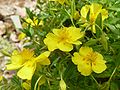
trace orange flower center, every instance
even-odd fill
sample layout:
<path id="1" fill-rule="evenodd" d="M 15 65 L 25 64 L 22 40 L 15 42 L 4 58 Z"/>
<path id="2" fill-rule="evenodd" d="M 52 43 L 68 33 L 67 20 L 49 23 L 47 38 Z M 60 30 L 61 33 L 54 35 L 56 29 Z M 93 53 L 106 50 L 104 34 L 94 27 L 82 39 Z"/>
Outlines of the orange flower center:
<path id="1" fill-rule="evenodd" d="M 65 42 L 69 39 L 69 35 L 68 30 L 62 30 L 59 35 L 59 42 Z"/>
<path id="2" fill-rule="evenodd" d="M 83 60 L 85 60 L 87 64 L 92 64 L 90 65 L 95 64 L 95 59 L 96 61 L 97 56 L 95 52 L 91 52 L 87 54 Z"/>

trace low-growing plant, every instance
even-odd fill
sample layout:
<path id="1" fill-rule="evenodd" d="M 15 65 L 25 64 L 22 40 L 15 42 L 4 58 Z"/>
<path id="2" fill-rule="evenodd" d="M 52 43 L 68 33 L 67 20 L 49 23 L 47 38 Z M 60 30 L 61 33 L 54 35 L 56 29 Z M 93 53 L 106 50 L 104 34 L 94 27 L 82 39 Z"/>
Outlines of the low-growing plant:
<path id="1" fill-rule="evenodd" d="M 23 29 L 19 30 L 25 35 L 21 38 L 29 37 L 31 39 L 26 42 L 32 42 L 28 45 L 24 46 L 24 49 L 20 50 L 14 50 L 12 54 L 11 53 L 11 58 L 10 62 L 6 66 L 6 70 L 16 70 L 16 75 L 10 80 L 13 85 L 11 89 L 14 88 L 14 83 L 17 87 L 18 86 L 16 90 L 25 90 L 23 89 L 30 90 L 119 90 L 120 88 L 120 47 L 120 1 L 118 0 L 60 0 L 38 0 L 37 3 L 36 10 L 31 11 L 29 8 L 26 8 L 27 16 L 26 18 L 22 18 L 21 20 L 23 23 Z M 4 87 L 0 87 L 1 89 Z"/>

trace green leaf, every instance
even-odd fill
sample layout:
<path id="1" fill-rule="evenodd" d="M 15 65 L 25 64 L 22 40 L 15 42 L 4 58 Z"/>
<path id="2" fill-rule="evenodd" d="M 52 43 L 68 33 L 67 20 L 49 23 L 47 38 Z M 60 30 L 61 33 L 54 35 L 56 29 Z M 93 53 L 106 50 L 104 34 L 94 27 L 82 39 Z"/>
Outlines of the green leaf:
<path id="1" fill-rule="evenodd" d="M 102 35 L 101 31 L 103 28 L 102 18 L 102 14 L 100 13 L 97 17 L 96 21 L 95 22 L 99 27 L 99 28 L 95 25 L 96 32 L 96 36 L 99 37 L 100 37 L 101 33 Z M 101 28 L 101 29 L 100 30 L 100 28 Z"/>
<path id="2" fill-rule="evenodd" d="M 116 66 L 119 66 L 120 64 L 120 52 L 115 56 L 115 60 Z"/>
<path id="3" fill-rule="evenodd" d="M 98 41 L 98 39 L 92 39 L 92 38 L 84 44 L 86 45 L 84 46 L 90 46 L 95 45 Z"/>
<path id="4" fill-rule="evenodd" d="M 116 29 L 116 27 L 114 25 L 106 24 L 107 28 L 108 26 L 110 30 L 115 34 L 120 35 L 120 33 L 119 29 Z"/>
<path id="5" fill-rule="evenodd" d="M 119 90 L 118 84 L 114 83 L 116 82 L 111 82 L 110 86 L 110 90 Z"/>
<path id="6" fill-rule="evenodd" d="M 31 12 L 29 8 L 26 8 L 26 11 L 31 20 L 33 20 L 33 19 L 34 13 L 33 15 L 32 10 Z"/>
<path id="7" fill-rule="evenodd" d="M 109 90 L 109 87 L 110 83 L 106 82 L 101 85 L 99 90 Z"/>
<path id="8" fill-rule="evenodd" d="M 20 79 L 16 76 L 13 76 L 13 78 L 11 80 L 13 86 L 15 86 L 16 90 L 22 90 L 22 83 Z"/>
<path id="9" fill-rule="evenodd" d="M 107 52 L 108 50 L 108 43 L 106 38 L 104 32 L 102 32 L 101 39 L 101 41 L 100 41 L 103 47 Z"/>
<path id="10" fill-rule="evenodd" d="M 86 17 L 87 21 L 90 21 L 90 8 L 89 10 Z"/>
<path id="11" fill-rule="evenodd" d="M 107 9 L 115 11 L 119 12 L 120 10 L 120 8 L 114 7 L 112 7 Z"/>
<path id="12" fill-rule="evenodd" d="M 74 17 L 75 9 L 76 11 L 75 4 L 75 0 L 71 0 L 71 16 Z"/>
<path id="13" fill-rule="evenodd" d="M 29 32 L 32 37 L 34 34 L 34 29 L 32 28 L 30 28 Z"/>

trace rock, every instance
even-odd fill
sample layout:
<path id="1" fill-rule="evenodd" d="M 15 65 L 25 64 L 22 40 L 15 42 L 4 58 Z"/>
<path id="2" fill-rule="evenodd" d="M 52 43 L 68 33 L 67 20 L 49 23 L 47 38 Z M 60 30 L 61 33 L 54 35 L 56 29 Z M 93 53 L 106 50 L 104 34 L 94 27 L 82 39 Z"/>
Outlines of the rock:
<path id="1" fill-rule="evenodd" d="M 16 2 L 16 0 L 0 0 L 0 4 L 3 5 L 3 4 L 6 5 Z"/>
<path id="2" fill-rule="evenodd" d="M 0 20 L 0 35 L 2 35 L 6 32 L 5 25 L 2 20 L 1 22 Z"/>
<path id="3" fill-rule="evenodd" d="M 15 9 L 10 5 L 0 5 L 0 14 L 4 17 L 6 17 L 14 14 L 15 13 Z"/>

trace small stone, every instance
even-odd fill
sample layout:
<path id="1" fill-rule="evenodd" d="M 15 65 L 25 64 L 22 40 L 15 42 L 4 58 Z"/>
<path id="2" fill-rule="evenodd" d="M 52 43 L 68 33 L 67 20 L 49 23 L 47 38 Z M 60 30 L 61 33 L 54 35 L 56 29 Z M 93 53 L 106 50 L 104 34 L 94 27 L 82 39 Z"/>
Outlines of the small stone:
<path id="1" fill-rule="evenodd" d="M 6 31 L 5 26 L 3 22 L 4 21 L 0 21 L 0 35 L 3 35 Z"/>
<path id="2" fill-rule="evenodd" d="M 6 17 L 14 14 L 15 13 L 15 9 L 10 5 L 0 5 L 0 14 L 4 17 Z"/>

